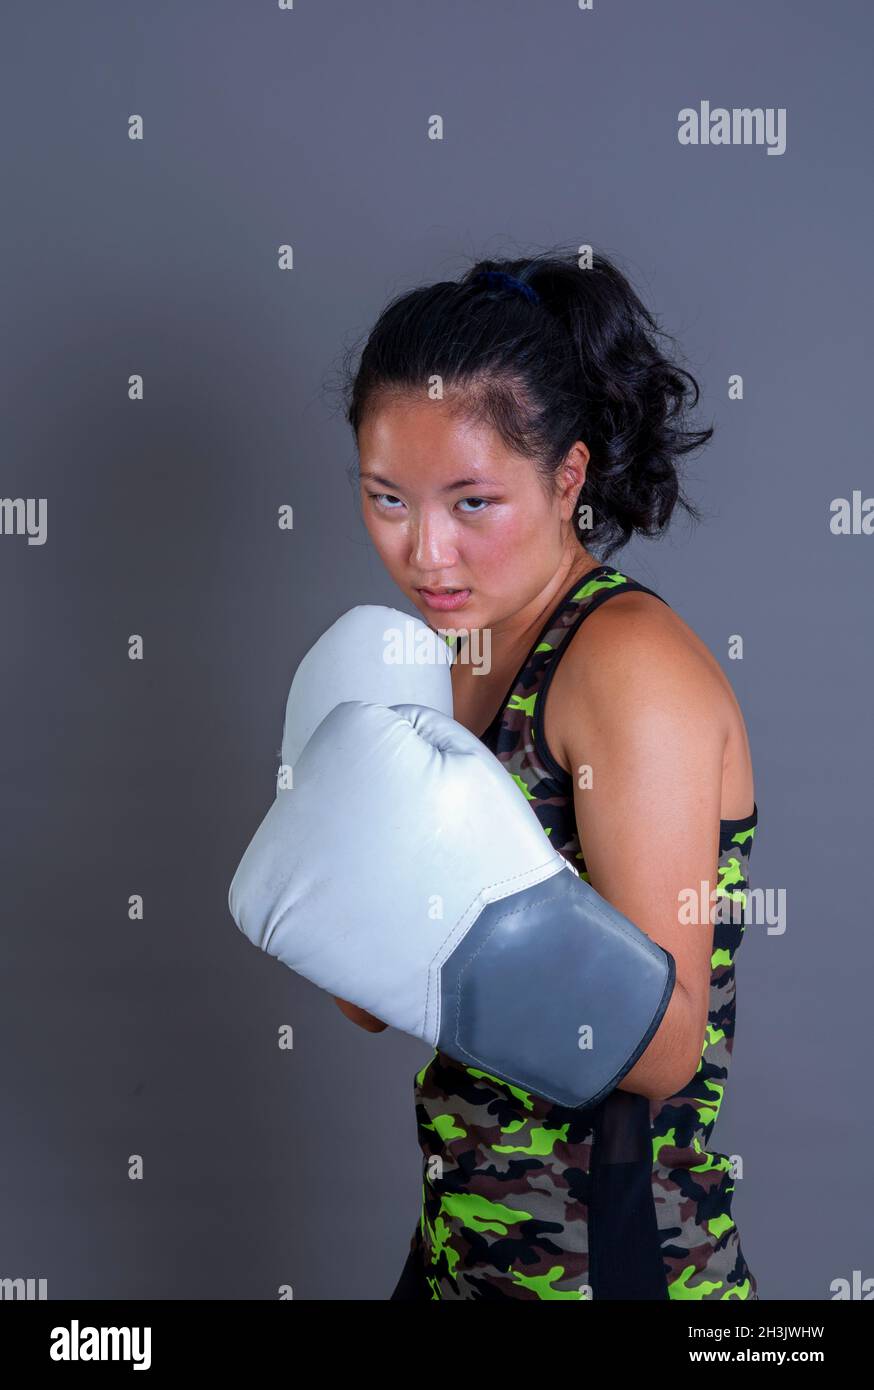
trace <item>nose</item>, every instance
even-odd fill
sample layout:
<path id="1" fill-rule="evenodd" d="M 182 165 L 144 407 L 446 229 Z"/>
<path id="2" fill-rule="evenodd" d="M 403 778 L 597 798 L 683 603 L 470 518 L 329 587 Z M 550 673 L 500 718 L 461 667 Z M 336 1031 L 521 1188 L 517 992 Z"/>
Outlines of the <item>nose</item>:
<path id="1" fill-rule="evenodd" d="M 457 553 L 452 534 L 451 518 L 436 516 L 420 510 L 411 520 L 410 555 L 410 565 L 418 574 L 436 575 L 452 569 L 457 561 Z"/>

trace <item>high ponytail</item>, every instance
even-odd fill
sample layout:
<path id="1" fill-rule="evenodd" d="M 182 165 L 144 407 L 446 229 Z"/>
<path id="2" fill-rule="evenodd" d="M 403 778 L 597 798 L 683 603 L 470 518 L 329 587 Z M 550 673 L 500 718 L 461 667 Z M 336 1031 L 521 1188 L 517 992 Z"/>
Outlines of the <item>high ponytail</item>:
<path id="1" fill-rule="evenodd" d="M 508 448 L 530 457 L 547 488 L 576 440 L 582 440 L 591 453 L 585 481 L 577 500 L 576 533 L 588 551 L 604 562 L 635 534 L 660 535 L 678 505 L 697 521 L 701 514 L 682 494 L 677 460 L 708 442 L 714 429 L 687 429 L 688 415 L 699 400 L 696 380 L 661 351 L 657 339 L 666 337 L 622 273 L 605 256 L 593 252 L 584 269 L 575 253 L 555 253 L 532 258 L 477 261 L 459 281 L 440 282 L 405 293 L 388 304 L 368 337 L 356 372 L 346 371 L 345 414 L 357 438 L 364 416 L 394 395 L 426 394 L 435 376 L 442 378 L 445 401 L 465 416 L 492 425 Z M 585 506 L 591 507 L 591 526 L 585 524 Z"/>

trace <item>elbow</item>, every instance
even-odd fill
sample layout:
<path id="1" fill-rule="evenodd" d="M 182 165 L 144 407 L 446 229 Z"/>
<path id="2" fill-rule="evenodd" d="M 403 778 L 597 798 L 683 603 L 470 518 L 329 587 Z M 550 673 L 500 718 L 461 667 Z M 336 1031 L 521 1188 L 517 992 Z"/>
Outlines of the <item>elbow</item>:
<path id="1" fill-rule="evenodd" d="M 693 1048 L 667 1058 L 662 1074 L 654 1076 L 652 1090 L 649 1099 L 656 1101 L 663 1101 L 687 1090 L 700 1067 L 703 1045 L 703 1036 Z"/>
<path id="2" fill-rule="evenodd" d="M 697 1069 L 698 1063 L 696 1062 L 690 1066 L 682 1069 L 678 1068 L 672 1068 L 649 1082 L 644 1093 L 648 1099 L 654 1102 L 663 1102 L 677 1095 L 686 1090 Z"/>
<path id="3" fill-rule="evenodd" d="M 698 1060 L 688 1064 L 683 1060 L 678 1061 L 675 1053 L 659 1059 L 646 1059 L 638 1062 L 619 1084 L 620 1088 L 634 1092 L 653 1102 L 662 1102 L 684 1091 L 698 1068 Z"/>
<path id="4" fill-rule="evenodd" d="M 639 1078 L 641 1084 L 638 1089 L 651 1101 L 663 1101 L 686 1091 L 700 1068 L 705 1042 L 706 1024 L 701 1026 L 700 1035 L 696 1023 L 674 1033 L 666 1032 L 662 1047 L 655 1046 L 644 1055 L 649 1064 Z"/>
<path id="5" fill-rule="evenodd" d="M 636 1085 L 634 1089 L 639 1091 L 651 1102 L 663 1102 L 685 1091 L 697 1068 L 693 1065 L 690 1069 L 681 1069 L 677 1067 L 665 1068 L 647 1078 L 642 1084 Z"/>
<path id="6" fill-rule="evenodd" d="M 380 1033 L 386 1030 L 389 1025 L 371 1016 L 368 1022 L 361 1021 L 360 1026 L 372 1033 Z"/>
<path id="7" fill-rule="evenodd" d="M 666 1037 L 667 1047 L 664 1056 L 664 1074 L 655 1078 L 657 1082 L 657 1094 L 650 1098 L 657 1100 L 667 1099 L 687 1090 L 700 1067 L 706 1040 L 709 998 L 707 992 L 691 994 L 679 980 L 676 987 L 677 1005 L 674 1027 Z"/>
<path id="8" fill-rule="evenodd" d="M 368 1012 L 338 997 L 333 996 L 340 1010 L 353 1022 L 368 1032 L 375 1033 L 384 1031 L 388 1025 Z"/>

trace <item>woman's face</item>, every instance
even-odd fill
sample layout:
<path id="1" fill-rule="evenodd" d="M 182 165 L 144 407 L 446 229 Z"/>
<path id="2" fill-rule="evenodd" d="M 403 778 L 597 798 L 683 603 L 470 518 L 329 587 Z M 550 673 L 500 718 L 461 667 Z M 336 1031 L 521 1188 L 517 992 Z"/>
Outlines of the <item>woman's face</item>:
<path id="1" fill-rule="evenodd" d="M 443 401 L 402 400 L 387 404 L 366 418 L 359 431 L 361 505 L 369 534 L 390 576 L 432 626 L 480 627 L 494 625 L 530 604 L 558 576 L 592 564 L 592 557 L 581 547 L 572 527 L 574 503 L 584 480 L 588 453 L 583 444 L 575 445 L 558 479 L 555 496 L 547 495 L 531 461 L 508 450 L 494 430 L 452 414 Z M 461 591 L 454 596 L 434 593 L 449 588 Z"/>

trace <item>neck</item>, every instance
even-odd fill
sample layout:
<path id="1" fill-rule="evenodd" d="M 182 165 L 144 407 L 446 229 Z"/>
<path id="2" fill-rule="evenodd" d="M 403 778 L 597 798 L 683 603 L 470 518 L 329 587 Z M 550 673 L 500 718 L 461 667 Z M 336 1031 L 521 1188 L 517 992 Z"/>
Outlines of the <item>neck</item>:
<path id="1" fill-rule="evenodd" d="M 546 621 L 561 597 L 590 571 L 599 567 L 599 562 L 577 545 L 576 551 L 554 574 L 541 591 L 522 608 L 497 623 L 488 625 L 491 667 L 497 683 L 504 682 L 523 661 Z M 474 675 L 474 667 L 461 661 L 453 666 L 453 678 L 463 680 Z"/>

